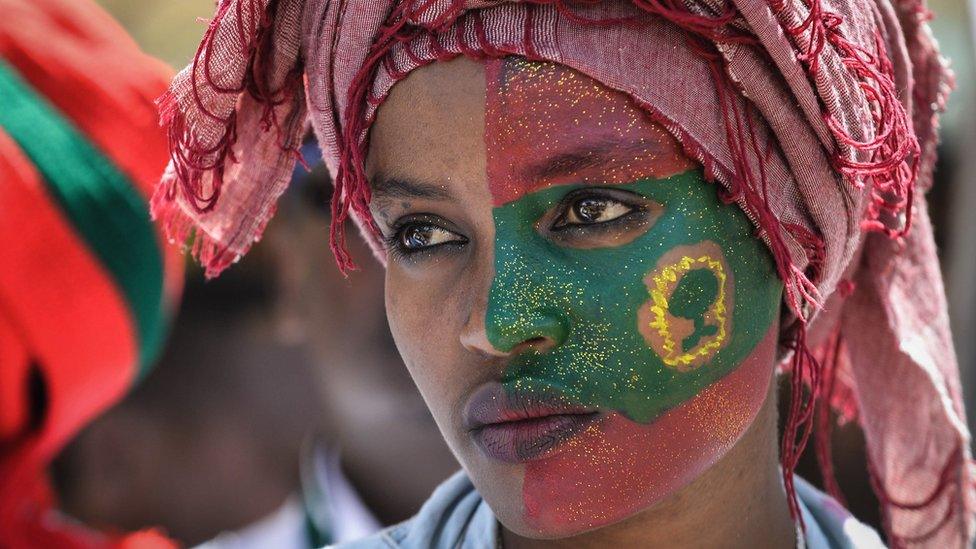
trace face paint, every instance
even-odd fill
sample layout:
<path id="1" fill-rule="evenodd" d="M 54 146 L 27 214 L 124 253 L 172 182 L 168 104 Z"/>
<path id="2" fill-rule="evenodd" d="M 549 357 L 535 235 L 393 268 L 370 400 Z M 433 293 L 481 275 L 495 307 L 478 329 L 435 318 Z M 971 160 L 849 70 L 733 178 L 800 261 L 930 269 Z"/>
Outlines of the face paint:
<path id="1" fill-rule="evenodd" d="M 756 238 L 747 217 L 735 206 L 721 203 L 713 186 L 675 148 L 674 141 L 623 96 L 561 66 L 513 60 L 488 62 L 486 130 L 489 186 L 493 199 L 495 274 L 489 294 L 485 324 L 488 339 L 497 350 L 511 352 L 527 341 L 547 341 L 545 348 L 515 353 L 501 380 L 509 401 L 526 402 L 541 394 L 548 400 L 612 411 L 608 416 L 563 431 L 546 445 L 530 439 L 514 453 L 526 459 L 523 492 L 526 523 L 550 534 L 567 534 L 620 520 L 681 488 L 718 460 L 743 434 L 764 400 L 773 364 L 748 360 L 759 344 L 774 345 L 770 331 L 778 313 L 782 289 L 765 246 Z M 643 228 L 623 231 L 615 220 L 576 239 L 564 240 L 542 225 L 573 193 L 608 187 L 651 203 Z M 594 239 L 596 230 L 629 235 L 625 238 Z M 550 159 L 545 166 L 532 165 L 533 159 Z"/>

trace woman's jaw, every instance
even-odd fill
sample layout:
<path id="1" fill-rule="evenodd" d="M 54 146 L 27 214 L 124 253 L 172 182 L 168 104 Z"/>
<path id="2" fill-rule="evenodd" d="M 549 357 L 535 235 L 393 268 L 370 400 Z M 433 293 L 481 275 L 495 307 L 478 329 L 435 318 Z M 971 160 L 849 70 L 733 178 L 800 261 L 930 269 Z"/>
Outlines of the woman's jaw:
<path id="1" fill-rule="evenodd" d="M 687 492 L 708 471 L 755 467 L 756 461 L 714 466 L 759 450 L 738 446 L 775 445 L 775 421 L 762 423 L 762 433 L 746 435 L 768 399 L 775 357 L 781 287 L 768 254 L 740 209 L 722 203 L 673 138 L 623 95 L 563 66 L 511 59 L 483 62 L 460 60 L 420 68 L 392 89 L 372 129 L 368 167 L 373 188 L 373 212 L 390 249 L 386 298 L 394 338 L 444 437 L 506 529 L 526 538 L 565 538 L 620 522 L 675 499 L 685 502 L 719 495 Z M 750 491 L 750 479 L 767 482 L 777 463 L 775 449 L 760 471 L 725 480 L 728 488 Z"/>

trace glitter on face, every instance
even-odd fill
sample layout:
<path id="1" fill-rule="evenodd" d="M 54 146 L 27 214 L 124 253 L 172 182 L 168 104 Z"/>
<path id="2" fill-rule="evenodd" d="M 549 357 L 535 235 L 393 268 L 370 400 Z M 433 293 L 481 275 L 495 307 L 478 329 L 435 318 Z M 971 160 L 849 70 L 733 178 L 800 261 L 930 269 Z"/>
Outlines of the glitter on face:
<path id="1" fill-rule="evenodd" d="M 489 186 L 496 206 L 508 203 L 522 196 L 548 187 L 570 183 L 603 185 L 629 183 L 641 178 L 659 178 L 681 173 L 696 165 L 677 151 L 673 138 L 660 126 L 649 124 L 644 114 L 618 93 L 581 74 L 559 65 L 533 62 L 513 57 L 505 60 L 488 62 L 489 93 L 487 97 L 486 134 Z M 520 155 L 528 161 L 511 162 Z M 531 160 L 544 160 L 543 164 L 535 164 Z"/>
<path id="2" fill-rule="evenodd" d="M 649 424 L 636 423 L 615 412 L 568 442 L 565 450 L 549 458 L 528 463 L 525 471 L 523 497 L 527 522 L 553 535 L 565 535 L 605 525 L 627 517 L 672 494 L 702 474 L 714 461 L 702 457 L 721 456 L 731 449 L 756 416 L 755 402 L 761 402 L 769 390 L 771 365 L 760 360 L 747 360 L 729 375 L 704 389 L 696 396 Z M 769 350 L 775 343 L 775 334 L 770 333 L 759 346 Z"/>
<path id="3" fill-rule="evenodd" d="M 696 166 L 679 152 L 676 142 L 623 95 L 563 66 L 511 58 L 487 62 L 486 142 L 488 183 L 494 205 L 494 277 L 489 293 L 485 324 L 488 339 L 497 350 L 513 353 L 525 341 L 547 340 L 546 349 L 517 352 L 503 372 L 502 383 L 510 392 L 557 391 L 568 401 L 613 412 L 567 441 L 557 454 L 526 463 L 523 485 L 525 521 L 546 535 L 567 535 L 624 518 L 672 494 L 711 466 L 735 444 L 762 405 L 772 373 L 772 361 L 750 361 L 760 343 L 768 340 L 779 309 L 781 287 L 767 251 L 738 207 L 723 204 Z M 638 230 L 618 230 L 595 245 L 569 245 L 540 229 L 540 222 L 572 193 L 595 187 L 633 194 L 660 207 L 652 219 Z"/>
<path id="4" fill-rule="evenodd" d="M 751 226 L 739 209 L 720 203 L 713 187 L 703 183 L 700 172 L 694 170 L 664 179 L 642 179 L 633 183 L 613 185 L 615 190 L 632 192 L 664 206 L 661 213 L 647 230 L 628 243 L 589 249 L 578 249 L 561 245 L 536 229 L 537 221 L 559 205 L 565 194 L 584 189 L 584 185 L 565 184 L 538 191 L 494 209 L 495 235 L 495 276 L 489 294 L 485 324 L 488 339 L 499 351 L 510 352 L 525 341 L 543 337 L 554 344 L 543 352 L 517 353 L 508 364 L 501 380 L 510 386 L 547 384 L 558 388 L 573 402 L 619 411 L 634 421 L 646 423 L 694 396 L 705 387 L 728 374 L 752 351 L 778 313 L 780 287 L 764 245 L 752 236 Z M 729 295 L 723 295 L 720 308 L 708 301 L 712 313 L 721 308 L 724 322 L 738 328 L 726 334 L 708 363 L 697 368 L 671 367 L 662 358 L 664 343 L 657 330 L 651 328 L 654 319 L 653 276 L 680 261 L 683 256 L 720 258 L 729 264 L 722 269 Z M 675 333 L 683 334 L 682 343 L 695 332 L 695 322 L 673 313 L 670 318 Z M 678 283 L 670 295 L 672 312 L 692 316 L 693 303 L 675 301 L 673 293 L 683 288 Z M 705 326 L 715 326 L 716 318 L 701 319 Z M 738 308 L 735 303 L 748 303 L 754 306 Z M 687 290 L 685 300 L 696 292 Z M 698 270 L 685 273 L 683 280 Z"/>

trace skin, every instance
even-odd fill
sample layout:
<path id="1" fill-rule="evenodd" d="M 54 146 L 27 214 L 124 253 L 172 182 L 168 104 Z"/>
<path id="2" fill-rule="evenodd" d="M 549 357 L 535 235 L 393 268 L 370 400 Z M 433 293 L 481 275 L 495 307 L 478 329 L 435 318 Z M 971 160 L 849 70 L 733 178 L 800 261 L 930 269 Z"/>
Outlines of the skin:
<path id="1" fill-rule="evenodd" d="M 781 290 L 770 259 L 740 209 L 723 204 L 668 133 L 622 95 L 562 66 L 513 59 L 478 63 L 462 59 L 419 69 L 395 87 L 377 115 L 367 165 L 373 187 L 373 213 L 389 242 L 386 305 L 394 338 L 444 437 L 503 526 L 505 546 L 674 545 L 790 546 L 795 540 L 777 471 L 774 399 L 770 397 Z M 593 408 L 598 419 L 530 459 L 514 463 L 497 460 L 477 444 L 465 422 L 465 407 L 480 386 L 501 383 L 510 398 L 523 393 L 556 394 L 561 402 Z"/>

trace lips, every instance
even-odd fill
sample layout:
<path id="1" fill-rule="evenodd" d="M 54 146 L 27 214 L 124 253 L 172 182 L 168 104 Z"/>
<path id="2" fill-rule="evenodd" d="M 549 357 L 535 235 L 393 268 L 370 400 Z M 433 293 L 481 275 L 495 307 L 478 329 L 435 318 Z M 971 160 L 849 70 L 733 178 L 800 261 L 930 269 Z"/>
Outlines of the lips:
<path id="1" fill-rule="evenodd" d="M 597 409 L 572 403 L 561 392 L 550 388 L 534 391 L 529 391 L 507 388 L 501 383 L 488 383 L 477 390 L 470 398 L 463 414 L 465 427 L 476 443 L 488 457 L 508 463 L 523 463 L 550 456 L 564 443 L 602 416 Z"/>

